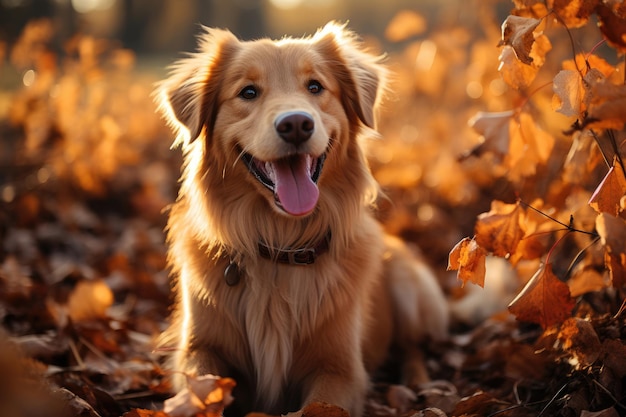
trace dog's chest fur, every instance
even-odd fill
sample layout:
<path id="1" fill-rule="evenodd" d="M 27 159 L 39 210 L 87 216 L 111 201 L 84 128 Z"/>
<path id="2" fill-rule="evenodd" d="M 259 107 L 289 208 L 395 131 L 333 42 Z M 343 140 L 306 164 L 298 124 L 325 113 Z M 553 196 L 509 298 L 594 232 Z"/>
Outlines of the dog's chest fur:
<path id="1" fill-rule="evenodd" d="M 194 315 L 194 325 L 188 328 L 190 339 L 202 335 L 210 339 L 199 341 L 201 345 L 219 347 L 224 334 L 238 335 L 234 345 L 240 348 L 229 352 L 227 361 L 238 365 L 239 369 L 256 388 L 256 398 L 268 407 L 280 400 L 286 389 L 293 389 L 299 380 L 315 369 L 307 369 L 312 365 L 301 359 L 315 353 L 307 352 L 314 337 L 337 315 L 353 317 L 352 323 L 361 323 L 367 312 L 358 310 L 358 305 L 349 300 L 362 297 L 362 292 L 369 291 L 371 281 L 379 271 L 372 261 L 377 258 L 377 246 L 373 244 L 370 250 L 344 256 L 339 263 L 332 254 L 323 254 L 313 265 L 301 266 L 283 265 L 260 259 L 251 264 L 242 263 L 240 283 L 229 287 L 221 276 L 229 261 L 207 259 L 204 265 L 188 265 L 199 273 L 203 270 L 206 277 L 202 285 L 190 293 L 204 300 L 203 305 L 212 304 L 217 308 L 206 310 L 202 315 Z M 356 331 L 354 335 L 344 334 L 347 344 L 359 345 L 360 340 L 350 340 L 362 332 Z M 235 332 L 225 332 L 222 326 L 232 327 Z M 248 364 L 246 369 L 241 369 L 241 364 Z"/>

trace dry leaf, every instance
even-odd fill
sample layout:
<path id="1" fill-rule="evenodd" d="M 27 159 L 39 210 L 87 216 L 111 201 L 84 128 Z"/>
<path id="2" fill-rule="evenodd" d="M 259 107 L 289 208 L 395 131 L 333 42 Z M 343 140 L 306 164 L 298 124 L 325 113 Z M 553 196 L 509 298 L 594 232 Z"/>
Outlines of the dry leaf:
<path id="1" fill-rule="evenodd" d="M 626 2 L 623 1 L 625 0 L 602 0 L 603 4 L 611 9 L 612 12 L 617 16 L 623 19 L 626 19 Z"/>
<path id="2" fill-rule="evenodd" d="M 509 151 L 510 129 L 510 125 L 515 112 L 513 110 L 501 112 L 479 112 L 469 120 L 468 125 L 483 137 L 483 142 L 472 152 L 479 155 L 486 151 L 490 151 L 500 156 L 506 155 Z"/>
<path id="3" fill-rule="evenodd" d="M 524 212 L 519 203 L 513 204 L 507 204 L 496 200 L 492 202 L 490 212 L 479 214 L 475 229 L 475 238 L 478 245 L 497 256 L 504 257 L 515 252 L 520 240 L 525 236 L 525 228 L 523 224 Z"/>
<path id="4" fill-rule="evenodd" d="M 599 272 L 593 267 L 587 267 L 572 276 L 568 281 L 568 285 L 570 289 L 571 296 L 575 298 L 584 294 L 601 290 L 609 286 L 608 278 L 607 274 L 603 274 Z"/>
<path id="5" fill-rule="evenodd" d="M 514 182 L 518 182 L 527 177 L 534 175 L 538 166 L 547 162 L 552 152 L 555 141 L 554 137 L 539 127 L 530 114 L 523 112 L 518 115 L 516 128 L 511 130 L 510 149 L 505 161 L 509 169 L 509 178 Z"/>
<path id="6" fill-rule="evenodd" d="M 518 295 L 509 305 L 509 311 L 516 316 L 518 320 L 540 324 L 544 329 L 552 325 L 559 324 L 566 320 L 571 314 L 575 301 L 571 298 L 569 288 L 566 284 L 562 282 L 553 274 L 551 264 L 549 263 L 541 266 Z"/>
<path id="7" fill-rule="evenodd" d="M 614 407 L 610 408 L 593 412 L 592 411 L 584 410 L 581 411 L 580 417 L 619 417 L 619 413 L 616 411 Z"/>
<path id="8" fill-rule="evenodd" d="M 626 20 L 623 14 L 619 16 L 610 8 L 603 4 L 599 4 L 596 11 L 599 21 L 598 25 L 601 31 L 608 43 L 622 53 L 626 52 Z"/>
<path id="9" fill-rule="evenodd" d="M 533 59 L 530 55 L 535 40 L 534 31 L 541 22 L 540 20 L 512 15 L 509 15 L 503 23 L 501 28 L 502 32 L 502 37 L 500 45 L 507 45 L 512 47 L 516 57 L 523 63 L 527 65 L 533 64 Z"/>
<path id="10" fill-rule="evenodd" d="M 601 238 L 601 242 L 605 249 L 605 263 L 610 273 L 613 287 L 618 288 L 622 288 L 626 283 L 626 221 L 620 218 L 612 216 L 606 213 L 600 213 L 596 219 L 596 229 Z"/>
<path id="11" fill-rule="evenodd" d="M 597 149 L 597 145 L 589 130 L 574 131 L 572 144 L 564 163 L 563 164 L 563 178 L 567 183 L 574 184 L 579 184 L 581 179 L 587 177 L 595 169 L 602 159 Z"/>
<path id="12" fill-rule="evenodd" d="M 160 411 L 156 411 L 140 409 L 134 409 L 122 415 L 124 416 L 121 417 L 171 417 L 171 416 L 164 412 Z"/>
<path id="13" fill-rule="evenodd" d="M 538 72 L 538 68 L 530 65 L 527 65 L 518 60 L 512 47 L 507 45 L 503 47 L 499 58 L 499 65 L 498 70 L 501 74 L 504 81 L 513 89 L 520 90 L 529 86 L 535 78 Z"/>
<path id="14" fill-rule="evenodd" d="M 350 417 L 348 412 L 342 408 L 335 405 L 319 402 L 315 402 L 305 406 L 302 410 L 302 417 Z"/>
<path id="15" fill-rule="evenodd" d="M 558 338 L 561 342 L 564 349 L 570 352 L 574 358 L 576 358 L 580 366 L 585 367 L 592 365 L 600 356 L 601 350 L 601 344 L 597 334 L 589 320 L 571 317 L 567 319 L 562 325 L 558 334 Z"/>
<path id="16" fill-rule="evenodd" d="M 449 255 L 449 260 L 447 270 L 457 270 L 457 278 L 463 282 L 463 286 L 468 281 L 483 287 L 485 278 L 486 269 L 485 265 L 486 259 L 486 251 L 478 245 L 474 239 L 470 239 L 466 237 L 458 243 L 451 251 Z"/>
<path id="17" fill-rule="evenodd" d="M 590 90 L 588 94 L 588 113 L 585 122 L 585 126 L 597 128 L 621 130 L 626 123 L 626 85 L 617 85 L 602 77 L 595 73 L 596 77 L 591 77 L 585 76 L 585 81 Z"/>
<path id="18" fill-rule="evenodd" d="M 624 378 L 626 375 L 626 345 L 619 339 L 605 339 L 602 344 L 602 351 L 603 355 L 602 360 L 607 368 L 618 378 Z"/>
<path id="19" fill-rule="evenodd" d="M 232 402 L 233 398 L 231 392 L 235 385 L 235 381 L 229 378 L 222 378 L 212 375 L 205 375 L 196 377 L 187 375 L 187 387 L 178 393 L 175 397 L 165 400 L 164 405 L 164 412 L 168 413 L 171 417 L 192 417 L 196 416 L 209 417 L 221 417 L 224 408 Z"/>
<path id="20" fill-rule="evenodd" d="M 590 206 L 599 213 L 606 213 L 617 216 L 621 210 L 621 200 L 626 194 L 626 178 L 620 165 L 616 162 L 614 166 L 610 168 L 608 172 L 603 179 L 594 192 L 589 201 Z"/>
<path id="21" fill-rule="evenodd" d="M 575 116 L 579 116 L 581 112 L 581 105 L 585 92 L 580 74 L 574 70 L 562 70 L 553 78 L 553 88 L 554 94 L 552 102 L 553 109 L 569 117 Z"/>
<path id="22" fill-rule="evenodd" d="M 568 28 L 578 28 L 583 26 L 588 22 L 589 18 L 598 4 L 600 0 L 547 0 L 547 7 L 553 11 Z"/>
<path id="23" fill-rule="evenodd" d="M 385 30 L 385 37 L 392 42 L 400 42 L 422 33 L 427 29 L 427 22 L 425 18 L 413 10 L 401 10 L 391 20 Z"/>

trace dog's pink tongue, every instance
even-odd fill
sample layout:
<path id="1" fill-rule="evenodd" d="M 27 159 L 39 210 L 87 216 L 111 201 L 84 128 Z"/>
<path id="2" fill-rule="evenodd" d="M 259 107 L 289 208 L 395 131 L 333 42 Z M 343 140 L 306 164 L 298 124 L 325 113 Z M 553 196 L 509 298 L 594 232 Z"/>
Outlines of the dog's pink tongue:
<path id="1" fill-rule="evenodd" d="M 309 213 L 314 209 L 319 197 L 319 190 L 317 186 L 311 178 L 305 155 L 286 160 L 282 160 L 274 163 L 275 183 L 275 193 L 283 209 L 288 213 L 295 216 L 301 216 Z"/>

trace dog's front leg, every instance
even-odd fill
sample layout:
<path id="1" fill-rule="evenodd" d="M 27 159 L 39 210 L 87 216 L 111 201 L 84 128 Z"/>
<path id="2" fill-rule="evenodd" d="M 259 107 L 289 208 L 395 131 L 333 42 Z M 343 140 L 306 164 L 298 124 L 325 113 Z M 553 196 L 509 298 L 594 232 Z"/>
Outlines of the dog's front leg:
<path id="1" fill-rule="evenodd" d="M 305 406 L 311 404 L 318 402 L 340 407 L 348 411 L 351 417 L 360 417 L 363 412 L 364 402 L 367 390 L 368 382 L 368 377 L 364 367 L 359 358 L 359 364 L 355 363 L 351 366 L 352 370 L 325 369 L 321 370 L 311 377 L 308 394 L 304 402 Z M 301 415 L 306 416 L 306 412 Z"/>
<path id="2" fill-rule="evenodd" d="M 303 409 L 306 417 L 306 406 L 315 403 L 324 403 L 340 407 L 348 411 L 352 417 L 358 417 L 362 415 L 364 402 L 368 386 L 368 375 L 364 366 L 358 333 L 358 326 L 344 316 L 340 319 L 336 317 L 326 324 L 322 336 L 307 344 L 306 353 L 300 357 L 301 362 L 296 365 L 302 373 L 301 377 L 303 390 L 302 395 L 304 408 L 295 416 L 302 415 Z"/>

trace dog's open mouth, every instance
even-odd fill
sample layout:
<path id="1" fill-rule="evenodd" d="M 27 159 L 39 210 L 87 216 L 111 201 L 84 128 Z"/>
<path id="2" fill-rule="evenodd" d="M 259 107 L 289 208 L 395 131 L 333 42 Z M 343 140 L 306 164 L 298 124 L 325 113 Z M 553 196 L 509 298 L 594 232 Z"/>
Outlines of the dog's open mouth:
<path id="1" fill-rule="evenodd" d="M 319 196 L 317 182 L 321 173 L 326 154 L 316 157 L 304 154 L 299 154 L 274 161 L 262 161 L 245 152 L 242 158 L 251 173 L 255 176 L 257 180 L 274 193 L 276 204 L 289 214 L 296 216 L 302 216 L 311 212 L 316 206 Z"/>

